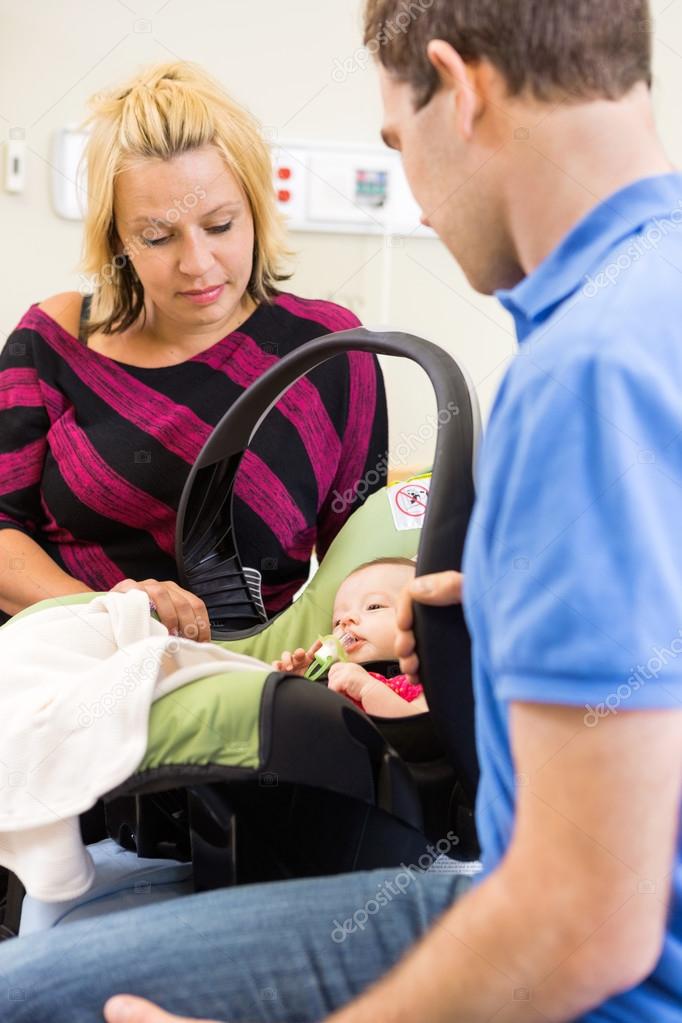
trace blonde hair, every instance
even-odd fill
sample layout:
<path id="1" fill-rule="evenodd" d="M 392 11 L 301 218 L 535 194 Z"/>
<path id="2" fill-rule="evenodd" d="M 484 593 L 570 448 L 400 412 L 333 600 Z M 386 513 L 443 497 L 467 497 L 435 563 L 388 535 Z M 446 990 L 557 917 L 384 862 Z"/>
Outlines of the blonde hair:
<path id="1" fill-rule="evenodd" d="M 289 277 L 279 271 L 286 251 L 283 221 L 276 207 L 269 150 L 253 117 L 226 94 L 218 83 L 197 66 L 183 61 L 155 65 L 140 73 L 124 87 L 94 96 L 89 103 L 92 111 L 84 126 L 91 128 L 84 155 L 87 165 L 89 202 L 85 218 L 82 268 L 97 281 L 93 298 L 93 314 L 86 332 L 102 331 L 106 334 L 122 332 L 144 314 L 144 290 L 116 229 L 114 217 L 114 188 L 116 176 L 138 158 L 170 159 L 180 154 L 208 145 L 216 147 L 247 196 L 254 223 L 253 268 L 247 291 L 256 302 L 269 300 L 276 291 L 276 283 Z"/>

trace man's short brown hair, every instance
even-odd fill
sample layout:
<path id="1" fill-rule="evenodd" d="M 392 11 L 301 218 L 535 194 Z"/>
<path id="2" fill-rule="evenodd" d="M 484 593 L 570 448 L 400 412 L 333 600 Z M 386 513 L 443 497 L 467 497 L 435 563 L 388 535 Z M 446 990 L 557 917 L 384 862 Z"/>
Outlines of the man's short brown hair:
<path id="1" fill-rule="evenodd" d="M 651 84 L 651 24 L 648 0 L 366 0 L 364 43 L 390 74 L 413 85 L 417 110 L 426 104 L 438 89 L 438 76 L 427 56 L 427 43 L 435 38 L 449 42 L 467 64 L 486 59 L 504 75 L 510 95 L 526 93 L 542 101 L 578 101 L 600 98 L 619 99 L 640 81 Z"/>

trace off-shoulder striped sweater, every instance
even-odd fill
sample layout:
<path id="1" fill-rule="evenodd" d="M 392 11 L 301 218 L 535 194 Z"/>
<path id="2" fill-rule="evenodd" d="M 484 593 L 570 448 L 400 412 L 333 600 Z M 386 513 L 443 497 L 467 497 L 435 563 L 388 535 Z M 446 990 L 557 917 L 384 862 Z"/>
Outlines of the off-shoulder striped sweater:
<path id="1" fill-rule="evenodd" d="M 29 534 L 63 569 L 95 590 L 106 590 L 124 578 L 175 580 L 174 533 L 177 506 L 188 471 L 215 424 L 241 393 L 275 361 L 312 338 L 359 324 L 353 313 L 330 302 L 307 300 L 280 292 L 270 303 L 260 305 L 239 328 L 201 353 L 175 366 L 143 369 L 118 362 L 87 347 L 34 304 L 23 317 L 0 354 L 0 529 L 13 528 Z M 264 603 L 271 613 L 285 607 L 307 576 L 313 545 L 321 557 L 357 503 L 384 483 L 386 474 L 387 420 L 383 381 L 376 359 L 361 352 L 332 359 L 292 387 L 264 422 L 242 463 L 235 486 L 235 523 L 243 564 L 262 571 Z"/>

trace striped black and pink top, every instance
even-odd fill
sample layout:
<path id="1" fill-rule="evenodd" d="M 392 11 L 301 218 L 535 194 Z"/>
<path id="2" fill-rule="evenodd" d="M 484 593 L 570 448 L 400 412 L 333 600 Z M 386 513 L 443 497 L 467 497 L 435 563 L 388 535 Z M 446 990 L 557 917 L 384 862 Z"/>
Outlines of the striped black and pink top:
<path id="1" fill-rule="evenodd" d="M 144 369 L 117 362 L 87 347 L 34 304 L 23 317 L 0 354 L 0 528 L 16 528 L 30 535 L 63 569 L 95 590 L 106 590 L 124 578 L 177 580 L 174 556 L 175 513 L 188 471 L 216 423 L 241 393 L 275 361 L 310 339 L 359 324 L 353 313 L 330 302 L 307 300 L 283 293 L 260 305 L 237 330 L 180 365 Z M 293 386 L 263 423 L 242 463 L 235 486 L 235 526 L 243 565 L 262 571 L 264 605 L 272 613 L 286 606 L 307 576 L 313 546 L 321 557 L 357 503 L 385 482 L 387 419 L 383 380 L 376 359 L 362 352 L 332 359 Z M 347 496 L 357 491 L 359 496 L 350 504 Z"/>

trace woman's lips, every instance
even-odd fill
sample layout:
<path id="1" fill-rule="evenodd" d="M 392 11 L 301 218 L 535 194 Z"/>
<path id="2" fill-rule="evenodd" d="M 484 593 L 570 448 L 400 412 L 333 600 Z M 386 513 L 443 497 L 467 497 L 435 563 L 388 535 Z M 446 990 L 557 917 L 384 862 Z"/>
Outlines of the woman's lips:
<path id="1" fill-rule="evenodd" d="M 205 305 L 216 301 L 221 295 L 225 285 L 216 285 L 216 286 L 198 291 L 191 291 L 181 292 L 180 295 L 195 304 Z"/>

